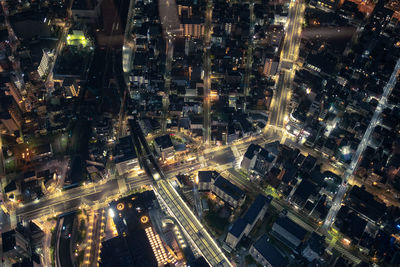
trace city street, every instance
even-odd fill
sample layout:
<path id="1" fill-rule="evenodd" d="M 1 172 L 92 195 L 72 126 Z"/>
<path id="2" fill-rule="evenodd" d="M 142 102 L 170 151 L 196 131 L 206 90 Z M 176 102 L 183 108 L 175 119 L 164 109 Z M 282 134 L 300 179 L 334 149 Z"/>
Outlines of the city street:
<path id="1" fill-rule="evenodd" d="M 107 205 L 107 198 L 111 199 L 118 196 L 120 194 L 117 180 L 111 180 L 103 184 L 82 186 L 54 194 L 54 197 L 29 203 L 30 204 L 23 205 L 16 210 L 16 214 L 19 219 L 30 220 L 54 214 L 58 214 L 73 210 L 84 204 L 92 205 L 96 201 L 100 201 Z M 127 184 L 132 188 L 150 184 L 149 177 L 143 176 L 137 179 L 128 181 Z"/>
<path id="2" fill-rule="evenodd" d="M 212 30 L 212 13 L 213 5 L 212 0 L 208 0 L 207 4 L 205 24 L 204 47 L 203 62 L 204 76 L 203 80 L 204 80 L 203 105 L 203 112 L 204 116 L 203 120 L 204 130 L 203 128 L 204 141 L 207 146 L 211 145 L 210 144 L 211 138 L 211 98 L 210 94 L 211 90 L 211 58 L 210 45 Z"/>
<path id="3" fill-rule="evenodd" d="M 286 32 L 283 47 L 281 54 L 279 70 L 280 68 L 280 73 L 279 77 L 271 104 L 271 108 L 269 120 L 269 125 L 282 128 L 288 119 L 288 115 L 287 110 L 291 95 L 291 89 L 295 73 L 295 69 L 294 67 L 298 56 L 301 37 L 301 33 L 305 6 L 301 1 L 290 2 L 289 13 L 286 28 Z"/>

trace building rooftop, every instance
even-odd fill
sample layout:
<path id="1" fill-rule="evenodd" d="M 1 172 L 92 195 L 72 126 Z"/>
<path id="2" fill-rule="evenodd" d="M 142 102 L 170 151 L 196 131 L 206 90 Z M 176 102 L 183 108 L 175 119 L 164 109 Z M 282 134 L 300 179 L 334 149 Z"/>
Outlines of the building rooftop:
<path id="1" fill-rule="evenodd" d="M 242 218 L 240 218 L 235 221 L 235 222 L 232 226 L 232 227 L 229 231 L 232 235 L 238 238 L 244 230 L 247 224 L 247 222 Z"/>
<path id="2" fill-rule="evenodd" d="M 35 153 L 35 155 L 41 155 L 45 154 L 50 153 L 52 152 L 52 148 L 50 142 L 49 144 L 45 144 L 38 146 L 34 147 L 33 149 Z"/>
<path id="3" fill-rule="evenodd" d="M 254 248 L 274 267 L 283 267 L 287 266 L 287 261 L 283 255 L 274 245 L 270 243 L 268 238 L 267 235 L 263 235 L 253 244 Z"/>
<path id="4" fill-rule="evenodd" d="M 199 170 L 198 175 L 199 182 L 205 182 L 203 183 L 210 182 L 216 179 L 220 174 L 216 171 L 200 171 Z"/>
<path id="5" fill-rule="evenodd" d="M 13 250 L 15 245 L 16 245 L 16 241 L 15 237 L 16 231 L 14 230 L 13 230 L 6 232 L 2 233 L 2 242 L 3 252 L 5 252 Z"/>
<path id="6" fill-rule="evenodd" d="M 11 181 L 8 185 L 5 186 L 4 191 L 6 193 L 11 192 L 17 189 L 15 181 Z"/>
<path id="7" fill-rule="evenodd" d="M 313 251 L 317 252 L 321 256 L 324 251 L 325 247 L 324 246 L 324 236 L 322 236 L 318 234 L 315 232 L 313 232 L 307 242 L 307 243 Z"/>
<path id="8" fill-rule="evenodd" d="M 271 162 L 274 160 L 275 156 L 274 156 L 266 150 L 260 146 L 255 144 L 251 144 L 248 148 L 244 155 L 245 158 L 251 159 L 257 154 L 258 154 L 263 157 L 263 158 L 269 162 Z"/>
<path id="9" fill-rule="evenodd" d="M 252 159 L 254 157 L 255 153 L 257 150 L 257 149 L 261 148 L 261 147 L 255 144 L 251 144 L 248 148 L 244 155 L 244 157 L 249 158 L 247 159 Z"/>
<path id="10" fill-rule="evenodd" d="M 239 188 L 226 179 L 221 176 L 220 176 L 215 180 L 214 185 L 223 191 L 228 195 L 232 197 L 233 199 L 238 200 L 244 197 L 245 193 Z"/>
<path id="11" fill-rule="evenodd" d="M 259 194 L 254 201 L 243 217 L 243 218 L 247 223 L 252 224 L 255 220 L 257 216 L 265 205 L 270 203 L 272 201 L 272 197 L 270 196 L 267 197 L 261 194 Z"/>
<path id="12" fill-rule="evenodd" d="M 347 205 L 359 213 L 374 221 L 378 220 L 383 216 L 386 211 L 386 205 L 383 203 L 377 201 L 372 194 L 361 188 L 357 186 L 353 186 L 348 195 Z"/>
<path id="13" fill-rule="evenodd" d="M 98 0 L 82 0 L 80 1 L 74 1 L 72 5 L 72 10 L 92 10 L 96 7 Z"/>
<path id="14" fill-rule="evenodd" d="M 287 217 L 281 217 L 277 219 L 275 223 L 276 224 L 283 228 L 294 236 L 298 238 L 299 240 L 303 240 L 305 237 L 307 233 L 307 231 L 303 228 L 297 224 Z"/>
<path id="15" fill-rule="evenodd" d="M 315 193 L 317 188 L 315 184 L 304 178 L 298 186 L 293 196 L 295 197 L 299 197 L 304 200 L 307 200 L 311 195 Z"/>
<path id="16" fill-rule="evenodd" d="M 110 208 L 117 214 L 113 219 L 117 229 L 119 236 L 109 240 L 103 243 L 101 262 L 100 266 L 158 266 L 156 257 L 153 251 L 151 243 L 148 237 L 148 232 L 152 230 L 155 235 L 150 218 L 147 211 L 152 207 L 155 196 L 153 191 L 146 191 L 142 193 L 129 196 L 110 203 Z"/>
<path id="17" fill-rule="evenodd" d="M 155 138 L 155 141 L 158 146 L 162 148 L 160 149 L 166 149 L 172 147 L 173 147 L 172 141 L 170 136 L 171 135 L 168 134 L 158 137 Z"/>
<path id="18" fill-rule="evenodd" d="M 133 144 L 131 136 L 127 136 L 119 139 L 119 143 L 116 145 L 116 149 L 115 162 L 118 163 L 137 158 L 137 156 L 134 145 Z"/>

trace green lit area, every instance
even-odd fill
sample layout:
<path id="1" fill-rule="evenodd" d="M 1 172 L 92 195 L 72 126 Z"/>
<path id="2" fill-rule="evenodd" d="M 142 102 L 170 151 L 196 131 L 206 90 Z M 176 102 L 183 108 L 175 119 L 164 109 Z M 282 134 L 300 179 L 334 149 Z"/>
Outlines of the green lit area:
<path id="1" fill-rule="evenodd" d="M 73 31 L 73 33 L 67 35 L 67 44 L 70 45 L 76 46 L 81 45 L 85 47 L 89 44 L 89 40 L 87 39 L 82 31 Z"/>

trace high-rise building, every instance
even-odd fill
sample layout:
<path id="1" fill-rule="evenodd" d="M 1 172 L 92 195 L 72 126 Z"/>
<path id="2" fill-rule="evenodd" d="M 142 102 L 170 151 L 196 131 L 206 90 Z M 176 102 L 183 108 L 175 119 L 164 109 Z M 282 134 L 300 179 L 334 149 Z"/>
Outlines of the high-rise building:
<path id="1" fill-rule="evenodd" d="M 38 67 L 38 73 L 41 78 L 48 72 L 49 64 L 54 54 L 52 50 L 42 49 L 43 53 L 42 58 Z"/>
<path id="2" fill-rule="evenodd" d="M 20 261 L 24 258 L 28 258 L 31 257 L 32 253 L 30 244 L 29 239 L 16 230 L 12 230 L 7 232 L 2 233 L 3 256 L 12 259 Z"/>
<path id="3" fill-rule="evenodd" d="M 6 95 L 11 95 L 18 106 L 21 110 L 24 110 L 24 105 L 23 98 L 19 90 L 13 81 L 9 80 L 9 81 L 5 83 L 5 85 L 8 90 L 6 91 L 5 92 Z"/>
<path id="4" fill-rule="evenodd" d="M 0 95 L 0 120 L 2 123 L 6 128 L 10 134 L 12 134 L 16 131 L 20 129 L 22 122 L 22 114 L 17 104 L 11 95 L 5 95 L 3 92 L 3 95 Z"/>

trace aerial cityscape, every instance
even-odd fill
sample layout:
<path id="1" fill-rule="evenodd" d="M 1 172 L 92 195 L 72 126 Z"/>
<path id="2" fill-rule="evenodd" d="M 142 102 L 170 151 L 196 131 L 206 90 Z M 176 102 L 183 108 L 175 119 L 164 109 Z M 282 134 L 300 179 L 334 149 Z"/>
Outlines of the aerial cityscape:
<path id="1" fill-rule="evenodd" d="M 400 0 L 0 0 L 0 241 L 1 267 L 162 267 L 166 266 L 217 267 L 286 267 L 337 267 L 400 266 Z"/>

